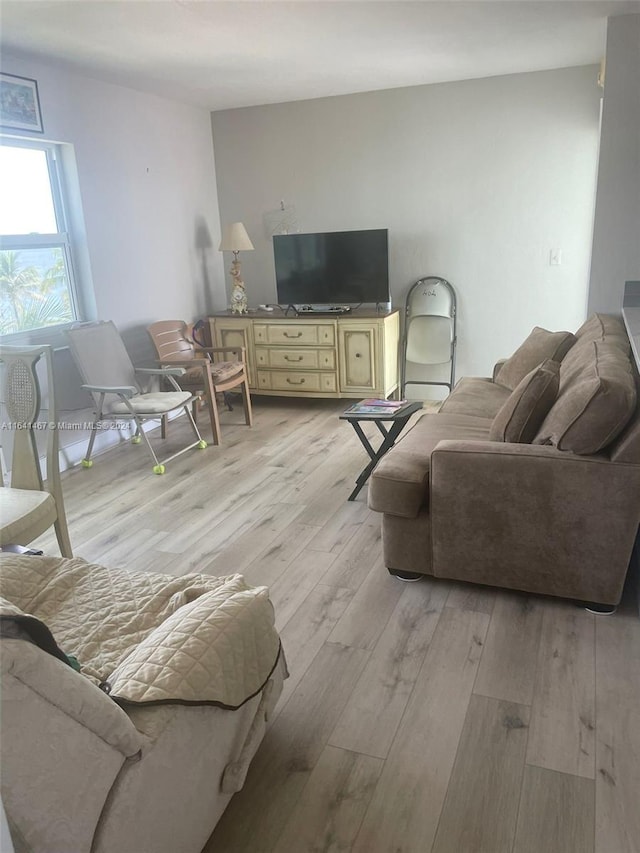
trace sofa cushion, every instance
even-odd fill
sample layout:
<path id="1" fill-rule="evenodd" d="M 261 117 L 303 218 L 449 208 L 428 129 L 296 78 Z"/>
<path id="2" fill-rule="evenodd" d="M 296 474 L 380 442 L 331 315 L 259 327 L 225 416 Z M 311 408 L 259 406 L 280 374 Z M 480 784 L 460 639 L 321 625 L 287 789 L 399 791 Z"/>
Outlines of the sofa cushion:
<path id="1" fill-rule="evenodd" d="M 578 340 L 562 362 L 563 370 L 583 362 L 585 355 L 585 347 L 589 348 L 590 344 L 594 342 L 617 346 L 625 355 L 629 355 L 631 351 L 629 340 L 624 326 L 621 320 L 615 316 L 594 314 L 576 333 Z M 588 348 L 586 352 L 592 352 Z"/>
<path id="2" fill-rule="evenodd" d="M 368 493 L 368 505 L 372 510 L 402 517 L 415 518 L 421 507 L 428 505 L 430 459 L 432 451 L 442 439 L 489 440 L 490 419 L 441 412 L 436 414 L 425 414 L 380 461 L 372 473 Z"/>
<path id="3" fill-rule="evenodd" d="M 440 409 L 442 413 L 468 415 L 476 417 L 493 419 L 510 395 L 510 389 L 487 378 L 479 377 L 466 377 L 459 380 L 451 393 L 444 401 Z"/>
<path id="4" fill-rule="evenodd" d="M 601 314 L 595 313 L 576 331 L 575 336 L 579 343 L 598 342 L 606 340 L 620 345 L 627 353 L 630 349 L 625 327 L 623 321 L 618 317 L 611 315 Z"/>
<path id="5" fill-rule="evenodd" d="M 593 341 L 584 346 L 584 359 L 582 364 L 574 363 L 560 367 L 560 387 L 557 399 L 544 421 L 534 440 L 534 444 L 551 444 L 562 450 L 567 450 L 579 454 L 591 454 L 602 450 L 619 435 L 633 415 L 636 402 L 636 392 L 634 378 L 629 359 L 616 343 Z"/>
<path id="6" fill-rule="evenodd" d="M 490 440 L 517 443 L 531 443 L 556 399 L 559 386 L 559 375 L 560 363 L 548 359 L 528 373 L 515 388 L 494 419 L 489 434 Z"/>
<path id="7" fill-rule="evenodd" d="M 567 331 L 552 332 L 539 327 L 535 327 L 526 339 L 510 358 L 506 360 L 496 377 L 496 381 L 510 389 L 513 390 L 526 375 L 546 359 L 561 362 L 576 340 L 575 336 Z"/>
<path id="8" fill-rule="evenodd" d="M 109 693 L 118 703 L 151 704 L 170 702 L 201 704 L 215 704 L 234 711 L 263 689 L 279 657 L 279 638 L 273 627 L 273 609 L 270 604 L 267 587 L 249 588 L 238 574 L 234 583 L 218 590 L 205 591 L 196 587 L 188 594 L 197 596 L 186 602 L 146 636 L 117 666 L 108 678 Z"/>

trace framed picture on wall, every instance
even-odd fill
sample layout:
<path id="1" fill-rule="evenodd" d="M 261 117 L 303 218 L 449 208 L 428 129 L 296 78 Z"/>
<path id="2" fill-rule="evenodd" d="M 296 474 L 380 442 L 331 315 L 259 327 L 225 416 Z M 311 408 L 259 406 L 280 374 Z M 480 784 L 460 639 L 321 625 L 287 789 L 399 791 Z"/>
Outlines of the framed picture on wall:
<path id="1" fill-rule="evenodd" d="M 37 82 L 31 79 L 4 73 L 0 73 L 0 126 L 7 129 L 18 130 L 24 130 L 42 133 L 43 129 L 38 92 Z"/>

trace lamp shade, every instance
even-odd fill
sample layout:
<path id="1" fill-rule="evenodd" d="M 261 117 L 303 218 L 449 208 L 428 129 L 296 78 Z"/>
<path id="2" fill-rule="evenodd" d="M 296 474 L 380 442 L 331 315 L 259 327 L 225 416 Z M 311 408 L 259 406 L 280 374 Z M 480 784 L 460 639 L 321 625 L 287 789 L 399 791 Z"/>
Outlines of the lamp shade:
<path id="1" fill-rule="evenodd" d="M 238 222 L 225 226 L 222 237 L 219 247 L 219 251 L 230 251 L 234 252 L 254 250 L 254 247 L 242 222 Z"/>

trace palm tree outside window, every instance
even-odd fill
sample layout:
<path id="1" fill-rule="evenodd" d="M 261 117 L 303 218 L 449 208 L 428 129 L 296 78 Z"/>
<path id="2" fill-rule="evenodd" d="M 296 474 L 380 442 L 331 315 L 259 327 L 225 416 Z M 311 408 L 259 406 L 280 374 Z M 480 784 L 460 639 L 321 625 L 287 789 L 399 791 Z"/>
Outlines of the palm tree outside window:
<path id="1" fill-rule="evenodd" d="M 57 145 L 4 139 L 0 149 L 0 185 L 2 192 L 0 203 L 0 334 L 7 335 L 66 325 L 80 319 L 59 166 Z"/>

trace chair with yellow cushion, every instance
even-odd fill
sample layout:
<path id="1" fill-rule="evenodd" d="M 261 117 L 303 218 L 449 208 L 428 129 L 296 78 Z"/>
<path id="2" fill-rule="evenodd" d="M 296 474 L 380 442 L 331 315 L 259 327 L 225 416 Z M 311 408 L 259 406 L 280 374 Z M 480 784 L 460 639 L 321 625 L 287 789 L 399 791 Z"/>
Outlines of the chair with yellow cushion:
<path id="1" fill-rule="evenodd" d="M 67 526 L 60 477 L 58 451 L 58 428 L 53 378 L 52 347 L 43 345 L 35 347 L 0 347 L 0 360 L 3 372 L 4 398 L 8 417 L 7 430 L 13 440 L 10 487 L 4 485 L 0 470 L 0 546 L 14 545 L 27 546 L 53 525 L 61 553 L 65 557 L 73 557 Z M 46 421 L 40 421 L 41 405 L 41 389 L 36 367 L 42 359 L 45 366 L 48 400 Z M 43 480 L 36 438 L 40 434 L 46 437 L 46 481 Z"/>

